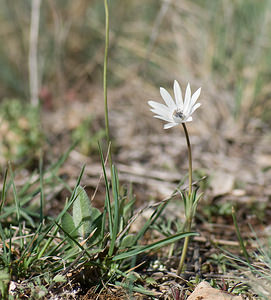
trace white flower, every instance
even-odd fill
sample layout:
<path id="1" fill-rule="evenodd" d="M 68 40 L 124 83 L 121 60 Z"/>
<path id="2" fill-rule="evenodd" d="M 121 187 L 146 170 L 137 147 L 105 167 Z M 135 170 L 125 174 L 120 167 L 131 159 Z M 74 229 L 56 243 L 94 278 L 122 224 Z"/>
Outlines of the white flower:
<path id="1" fill-rule="evenodd" d="M 160 88 L 160 93 L 164 101 L 165 101 L 166 105 L 156 102 L 152 101 L 148 101 L 148 104 L 152 107 L 151 111 L 157 115 L 153 116 L 163 120 L 169 123 L 164 125 L 164 129 L 166 129 L 179 125 L 180 123 L 191 122 L 193 112 L 202 104 L 196 102 L 200 96 L 201 88 L 199 88 L 191 97 L 191 91 L 190 84 L 188 83 L 185 94 L 185 98 L 183 102 L 181 89 L 179 84 L 175 79 L 174 84 L 174 88 L 175 102 L 172 98 L 168 92 L 164 88 Z"/>

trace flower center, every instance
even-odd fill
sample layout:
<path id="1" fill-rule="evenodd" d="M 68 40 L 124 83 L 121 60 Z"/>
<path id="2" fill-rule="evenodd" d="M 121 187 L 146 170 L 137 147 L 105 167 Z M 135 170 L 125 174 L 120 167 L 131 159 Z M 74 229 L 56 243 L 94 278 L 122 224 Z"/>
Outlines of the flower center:
<path id="1" fill-rule="evenodd" d="M 178 123 L 178 122 L 182 121 L 185 117 L 185 116 L 182 111 L 183 110 L 177 109 L 175 110 L 174 111 L 172 115 L 174 121 Z"/>

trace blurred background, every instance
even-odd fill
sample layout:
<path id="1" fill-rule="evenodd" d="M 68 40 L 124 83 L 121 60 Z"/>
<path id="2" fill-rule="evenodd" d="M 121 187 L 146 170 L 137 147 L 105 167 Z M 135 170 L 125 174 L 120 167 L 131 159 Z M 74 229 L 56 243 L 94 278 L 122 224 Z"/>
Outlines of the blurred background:
<path id="1" fill-rule="evenodd" d="M 163 130 L 163 122 L 153 118 L 147 104 L 148 100 L 162 101 L 159 92 L 160 85 L 172 92 L 174 78 L 178 80 L 184 90 L 189 81 L 193 91 L 202 86 L 200 101 L 203 106 L 194 114 L 194 121 L 189 127 L 193 149 L 195 178 L 207 175 L 211 178 L 208 183 L 214 196 L 231 193 L 231 197 L 253 198 L 254 193 L 266 200 L 270 199 L 270 182 L 271 152 L 270 146 L 271 102 L 271 1 L 237 0 L 205 1 L 201 0 L 157 1 L 116 0 L 109 2 L 110 24 L 110 42 L 108 72 L 109 98 L 109 111 L 114 160 L 119 163 L 120 177 L 139 185 L 135 190 L 145 199 L 146 192 L 159 197 L 169 195 L 176 184 L 187 172 L 187 159 L 185 139 L 181 129 Z M 31 103 L 29 66 L 31 15 L 33 8 L 30 0 L 21 1 L 3 0 L 0 4 L 0 132 L 0 162 L 3 167 L 9 159 L 16 167 L 32 171 L 37 165 L 42 152 L 47 163 L 62 155 L 76 140 L 77 146 L 71 154 L 66 172 L 72 178 L 76 177 L 83 163 L 88 163 L 86 184 L 95 186 L 100 169 L 97 141 L 104 138 L 104 112 L 102 87 L 104 48 L 104 10 L 103 1 L 71 0 L 41 1 L 37 50 L 38 95 L 41 103 L 41 111 Z"/>

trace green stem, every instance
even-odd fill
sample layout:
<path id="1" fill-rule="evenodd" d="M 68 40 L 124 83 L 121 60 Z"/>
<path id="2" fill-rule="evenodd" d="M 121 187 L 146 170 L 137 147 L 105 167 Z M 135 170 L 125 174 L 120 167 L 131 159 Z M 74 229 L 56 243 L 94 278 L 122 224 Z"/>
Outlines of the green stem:
<path id="1" fill-rule="evenodd" d="M 104 100 L 105 114 L 105 127 L 107 144 L 108 149 L 110 146 L 110 138 L 109 125 L 108 110 L 107 91 L 107 72 L 108 58 L 109 38 L 109 15 L 108 4 L 107 0 L 104 0 L 105 16 L 105 43 L 104 60 L 103 79 Z M 112 170 L 112 163 L 111 150 L 109 149 L 109 163 Z"/>
<path id="2" fill-rule="evenodd" d="M 185 123 L 182 123 L 185 134 L 187 144 L 188 152 L 189 168 L 189 191 L 188 195 L 189 197 L 191 196 L 192 188 L 192 153 L 190 141 L 187 129 Z"/>
<path id="3" fill-rule="evenodd" d="M 191 201 L 192 185 L 192 153 L 190 141 L 187 129 L 185 123 L 182 123 L 186 138 L 187 146 L 188 150 L 189 170 L 189 182 L 188 199 L 189 203 Z M 189 241 L 189 236 L 186 236 L 184 242 L 182 253 L 179 265 L 177 271 L 177 275 L 180 275 L 183 269 L 184 264 L 187 252 Z M 192 221 L 192 217 L 191 214 L 188 218 L 186 226 L 186 228 L 185 228 L 187 232 L 191 231 Z"/>
<path id="4" fill-rule="evenodd" d="M 184 242 L 181 258 L 179 264 L 177 271 L 177 275 L 180 275 L 182 273 L 185 260 L 187 252 L 189 241 L 189 236 L 186 236 Z M 186 230 L 187 232 L 191 231 L 192 219 L 191 219 L 187 222 L 187 226 Z"/>

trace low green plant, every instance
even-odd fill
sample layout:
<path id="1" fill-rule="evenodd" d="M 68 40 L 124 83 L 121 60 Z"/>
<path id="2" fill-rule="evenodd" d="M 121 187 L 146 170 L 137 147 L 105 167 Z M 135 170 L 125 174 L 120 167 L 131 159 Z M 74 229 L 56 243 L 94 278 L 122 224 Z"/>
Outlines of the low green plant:
<path id="1" fill-rule="evenodd" d="M 62 180 L 57 175 L 58 170 L 65 160 L 72 147 L 55 163 L 44 172 L 40 172 L 40 176 L 36 176 L 36 172 L 19 187 L 15 187 L 14 174 L 10 164 L 3 177 L 3 183 L 1 192 L 0 209 L 0 235 L 1 239 L 0 256 L 0 275 L 2 279 L 0 287 L 2 300 L 7 296 L 10 282 L 18 280 L 22 281 L 30 277 L 36 278 L 42 274 L 45 276 L 46 272 L 52 272 L 59 262 L 49 257 L 49 251 L 46 251 L 45 256 L 43 249 L 47 242 L 48 235 L 52 233 L 54 222 L 53 218 L 44 216 L 44 186 L 54 188 L 56 183 L 63 184 Z M 40 200 L 38 205 L 35 199 L 39 196 Z M 51 243 L 50 250 L 54 247 Z"/>
<path id="2" fill-rule="evenodd" d="M 80 152 L 85 155 L 96 154 L 100 153 L 99 152 L 98 147 L 98 141 L 104 138 L 105 136 L 105 130 L 101 129 L 97 131 L 93 130 L 93 124 L 94 118 L 92 117 L 88 117 L 80 123 L 80 124 L 77 128 L 73 130 L 72 135 L 72 140 L 77 143 Z"/>
<path id="3" fill-rule="evenodd" d="M 44 211 L 45 187 L 52 186 L 52 182 L 64 184 L 57 175 L 57 170 L 64 161 L 63 157 L 53 166 L 44 171 L 40 171 L 40 177 L 31 182 L 26 182 L 24 186 L 17 188 L 14 181 L 14 176 L 11 166 L 5 174 L 0 205 L 0 233 L 1 237 L 0 276 L 2 278 L 0 288 L 1 297 L 5 299 L 8 295 L 9 286 L 12 280 L 16 285 L 15 298 L 19 296 L 21 289 L 36 298 L 49 293 L 53 287 L 69 282 L 67 271 L 77 274 L 81 272 L 93 272 L 100 275 L 92 280 L 91 284 L 101 288 L 105 282 L 123 285 L 123 275 L 128 283 L 130 279 L 130 269 L 136 266 L 136 257 L 140 257 L 141 253 L 155 250 L 173 243 L 183 238 L 195 234 L 182 232 L 143 246 L 141 240 L 160 215 L 163 206 L 158 206 L 148 222 L 135 235 L 129 232 L 130 227 L 135 219 L 133 206 L 135 199 L 127 189 L 120 187 L 117 171 L 113 164 L 112 171 L 113 176 L 111 184 L 108 179 L 102 154 L 101 154 L 106 188 L 105 193 L 105 203 L 102 212 L 94 207 L 80 183 L 84 169 L 83 167 L 73 191 L 69 188 L 71 194 L 62 211 L 54 218 L 45 215 Z M 132 291 L 150 292 L 145 290 L 141 284 L 132 286 Z M 40 196 L 40 207 L 32 205 L 34 198 Z M 13 201 L 9 199 L 12 195 Z"/>
<path id="4" fill-rule="evenodd" d="M 144 235 L 153 225 L 163 210 L 164 204 L 157 207 L 151 217 L 145 224 L 137 234 L 130 234 L 129 229 L 135 219 L 133 217 L 133 206 L 135 199 L 128 199 L 129 193 L 120 194 L 120 189 L 117 172 L 114 164 L 112 167 L 112 173 L 113 177 L 111 183 L 109 182 L 105 168 L 103 157 L 101 152 L 102 163 L 106 188 L 105 195 L 105 202 L 103 211 L 101 212 L 94 207 L 83 188 L 79 186 L 75 192 L 75 199 L 73 203 L 73 214 L 71 215 L 66 212 L 63 216 L 62 221 L 62 229 L 69 238 L 69 240 L 81 249 L 91 249 L 92 254 L 99 255 L 95 262 L 99 265 L 99 269 L 102 279 L 107 280 L 114 281 L 119 279 L 126 272 L 127 268 L 133 268 L 134 258 L 144 252 L 151 251 L 170 244 L 186 236 L 195 235 L 192 233 L 186 233 L 182 232 L 174 235 L 171 235 L 157 242 L 146 245 L 140 245 L 140 241 Z"/>
<path id="5" fill-rule="evenodd" d="M 0 133 L 1 137 L 0 142 L 0 159 L 1 157 L 0 163 L 4 164 L 6 160 L 12 160 L 13 163 L 29 163 L 38 157 L 44 138 L 41 128 L 39 108 L 35 107 L 28 103 L 24 103 L 17 99 L 5 99 L 0 104 Z"/>
<path id="6" fill-rule="evenodd" d="M 229 260 L 224 253 L 212 253 L 208 259 L 208 262 L 211 262 L 211 264 L 217 266 L 219 272 L 225 274 L 227 270 L 227 267 Z"/>
<path id="7" fill-rule="evenodd" d="M 226 217 L 230 217 L 232 213 L 232 202 L 225 202 L 219 201 L 221 202 L 212 203 L 212 205 L 206 205 L 202 207 L 202 214 L 208 222 L 211 222 L 219 216 Z"/>

